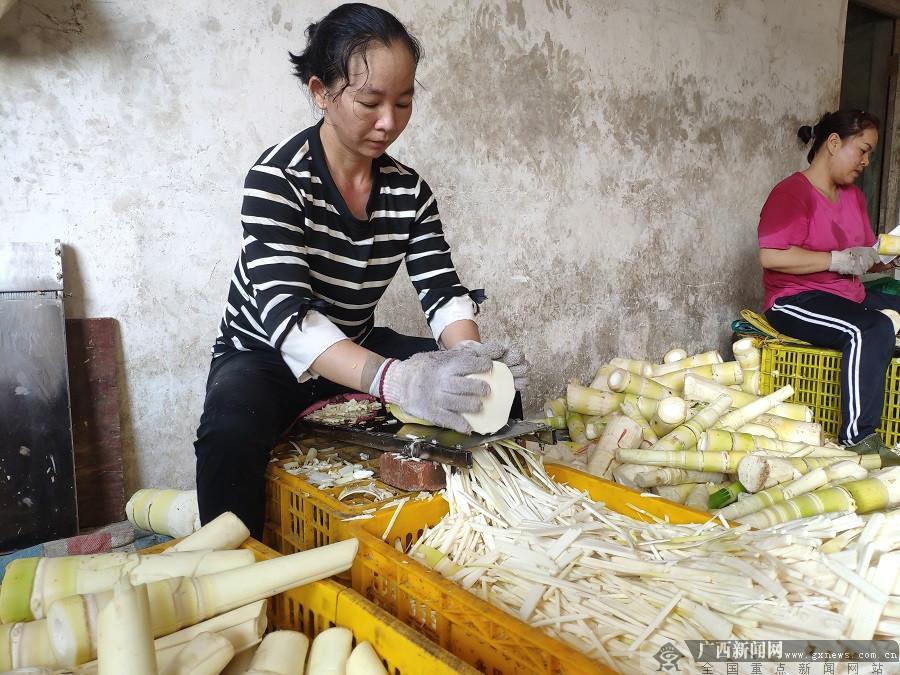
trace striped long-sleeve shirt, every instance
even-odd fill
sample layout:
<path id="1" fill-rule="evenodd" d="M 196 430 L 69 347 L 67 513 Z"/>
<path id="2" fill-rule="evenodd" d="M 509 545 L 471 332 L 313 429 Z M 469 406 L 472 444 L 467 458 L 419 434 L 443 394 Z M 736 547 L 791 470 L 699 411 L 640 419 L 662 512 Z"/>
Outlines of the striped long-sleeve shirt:
<path id="1" fill-rule="evenodd" d="M 249 172 L 245 181 L 242 211 L 243 247 L 231 279 L 227 302 L 213 351 L 214 357 L 231 350 L 279 350 L 294 327 L 300 325 L 309 310 L 316 310 L 355 342 L 362 342 L 373 326 L 375 307 L 403 261 L 436 339 L 442 327 L 440 315 L 448 303 L 482 299 L 462 286 L 453 265 L 434 197 L 428 185 L 415 172 L 385 154 L 373 161 L 373 184 L 367 208 L 368 221 L 358 220 L 350 213 L 327 168 L 319 134 L 321 122 L 266 150 Z"/>

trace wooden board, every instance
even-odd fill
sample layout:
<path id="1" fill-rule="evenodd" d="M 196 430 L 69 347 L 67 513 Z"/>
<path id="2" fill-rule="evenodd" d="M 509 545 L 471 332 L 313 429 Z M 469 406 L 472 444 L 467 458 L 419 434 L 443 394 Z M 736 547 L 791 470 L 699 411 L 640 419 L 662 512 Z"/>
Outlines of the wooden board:
<path id="1" fill-rule="evenodd" d="M 80 529 L 98 527 L 123 520 L 125 503 L 117 372 L 116 323 L 112 318 L 66 319 L 66 328 L 78 512 Z"/>

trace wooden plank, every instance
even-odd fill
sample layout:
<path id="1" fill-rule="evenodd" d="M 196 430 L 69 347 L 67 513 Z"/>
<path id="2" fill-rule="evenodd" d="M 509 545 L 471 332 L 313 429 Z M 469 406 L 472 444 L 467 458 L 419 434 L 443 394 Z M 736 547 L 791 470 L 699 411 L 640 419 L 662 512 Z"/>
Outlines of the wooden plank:
<path id="1" fill-rule="evenodd" d="M 80 529 L 100 526 L 123 520 L 125 502 L 117 371 L 116 325 L 114 319 L 109 318 L 67 319 L 66 325 L 76 482 L 79 522 Z"/>

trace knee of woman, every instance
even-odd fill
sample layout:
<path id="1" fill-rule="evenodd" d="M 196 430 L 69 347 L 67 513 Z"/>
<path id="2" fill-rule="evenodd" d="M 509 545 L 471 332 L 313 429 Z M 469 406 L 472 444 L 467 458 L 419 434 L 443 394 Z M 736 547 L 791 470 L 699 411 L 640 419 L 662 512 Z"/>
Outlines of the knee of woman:
<path id="1" fill-rule="evenodd" d="M 195 444 L 195 453 L 198 459 L 207 456 L 213 455 L 224 461 L 240 463 L 266 463 L 273 443 L 272 439 L 266 437 L 258 429 L 248 425 L 243 421 L 225 416 L 217 420 L 205 421 L 200 426 Z"/>
<path id="2" fill-rule="evenodd" d="M 896 342 L 896 334 L 893 323 L 889 317 L 879 312 L 880 316 L 876 318 L 871 327 L 864 332 L 863 340 L 872 344 L 877 348 L 881 348 L 888 353 L 892 353 Z"/>

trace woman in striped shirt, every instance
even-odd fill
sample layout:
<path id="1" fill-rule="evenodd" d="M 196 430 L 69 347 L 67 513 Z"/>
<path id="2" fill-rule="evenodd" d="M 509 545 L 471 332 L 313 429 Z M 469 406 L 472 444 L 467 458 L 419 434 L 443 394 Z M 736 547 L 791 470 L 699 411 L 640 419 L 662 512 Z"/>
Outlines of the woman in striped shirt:
<path id="1" fill-rule="evenodd" d="M 456 275 L 431 188 L 412 170 L 384 153 L 404 129 L 411 115 L 419 44 L 392 14 L 372 6 L 356 3 L 342 5 L 308 28 L 306 50 L 291 56 L 295 71 L 324 115 L 321 121 L 265 151 L 246 176 L 242 210 L 243 246 L 230 283 L 227 303 L 213 351 L 204 409 L 195 444 L 200 515 L 204 523 L 228 509 L 242 518 L 256 538 L 262 535 L 264 515 L 264 473 L 272 445 L 300 411 L 313 402 L 347 390 L 363 391 L 395 403 L 412 414 L 462 432 L 471 431 L 461 413 L 478 411 L 488 385 L 465 375 L 488 370 L 493 358 L 509 365 L 519 390 L 526 384 L 528 365 L 521 351 L 498 343 L 482 343 L 474 318 L 483 294 L 465 288 Z M 375 307 L 403 261 L 435 339 L 404 336 L 374 324 Z"/>

